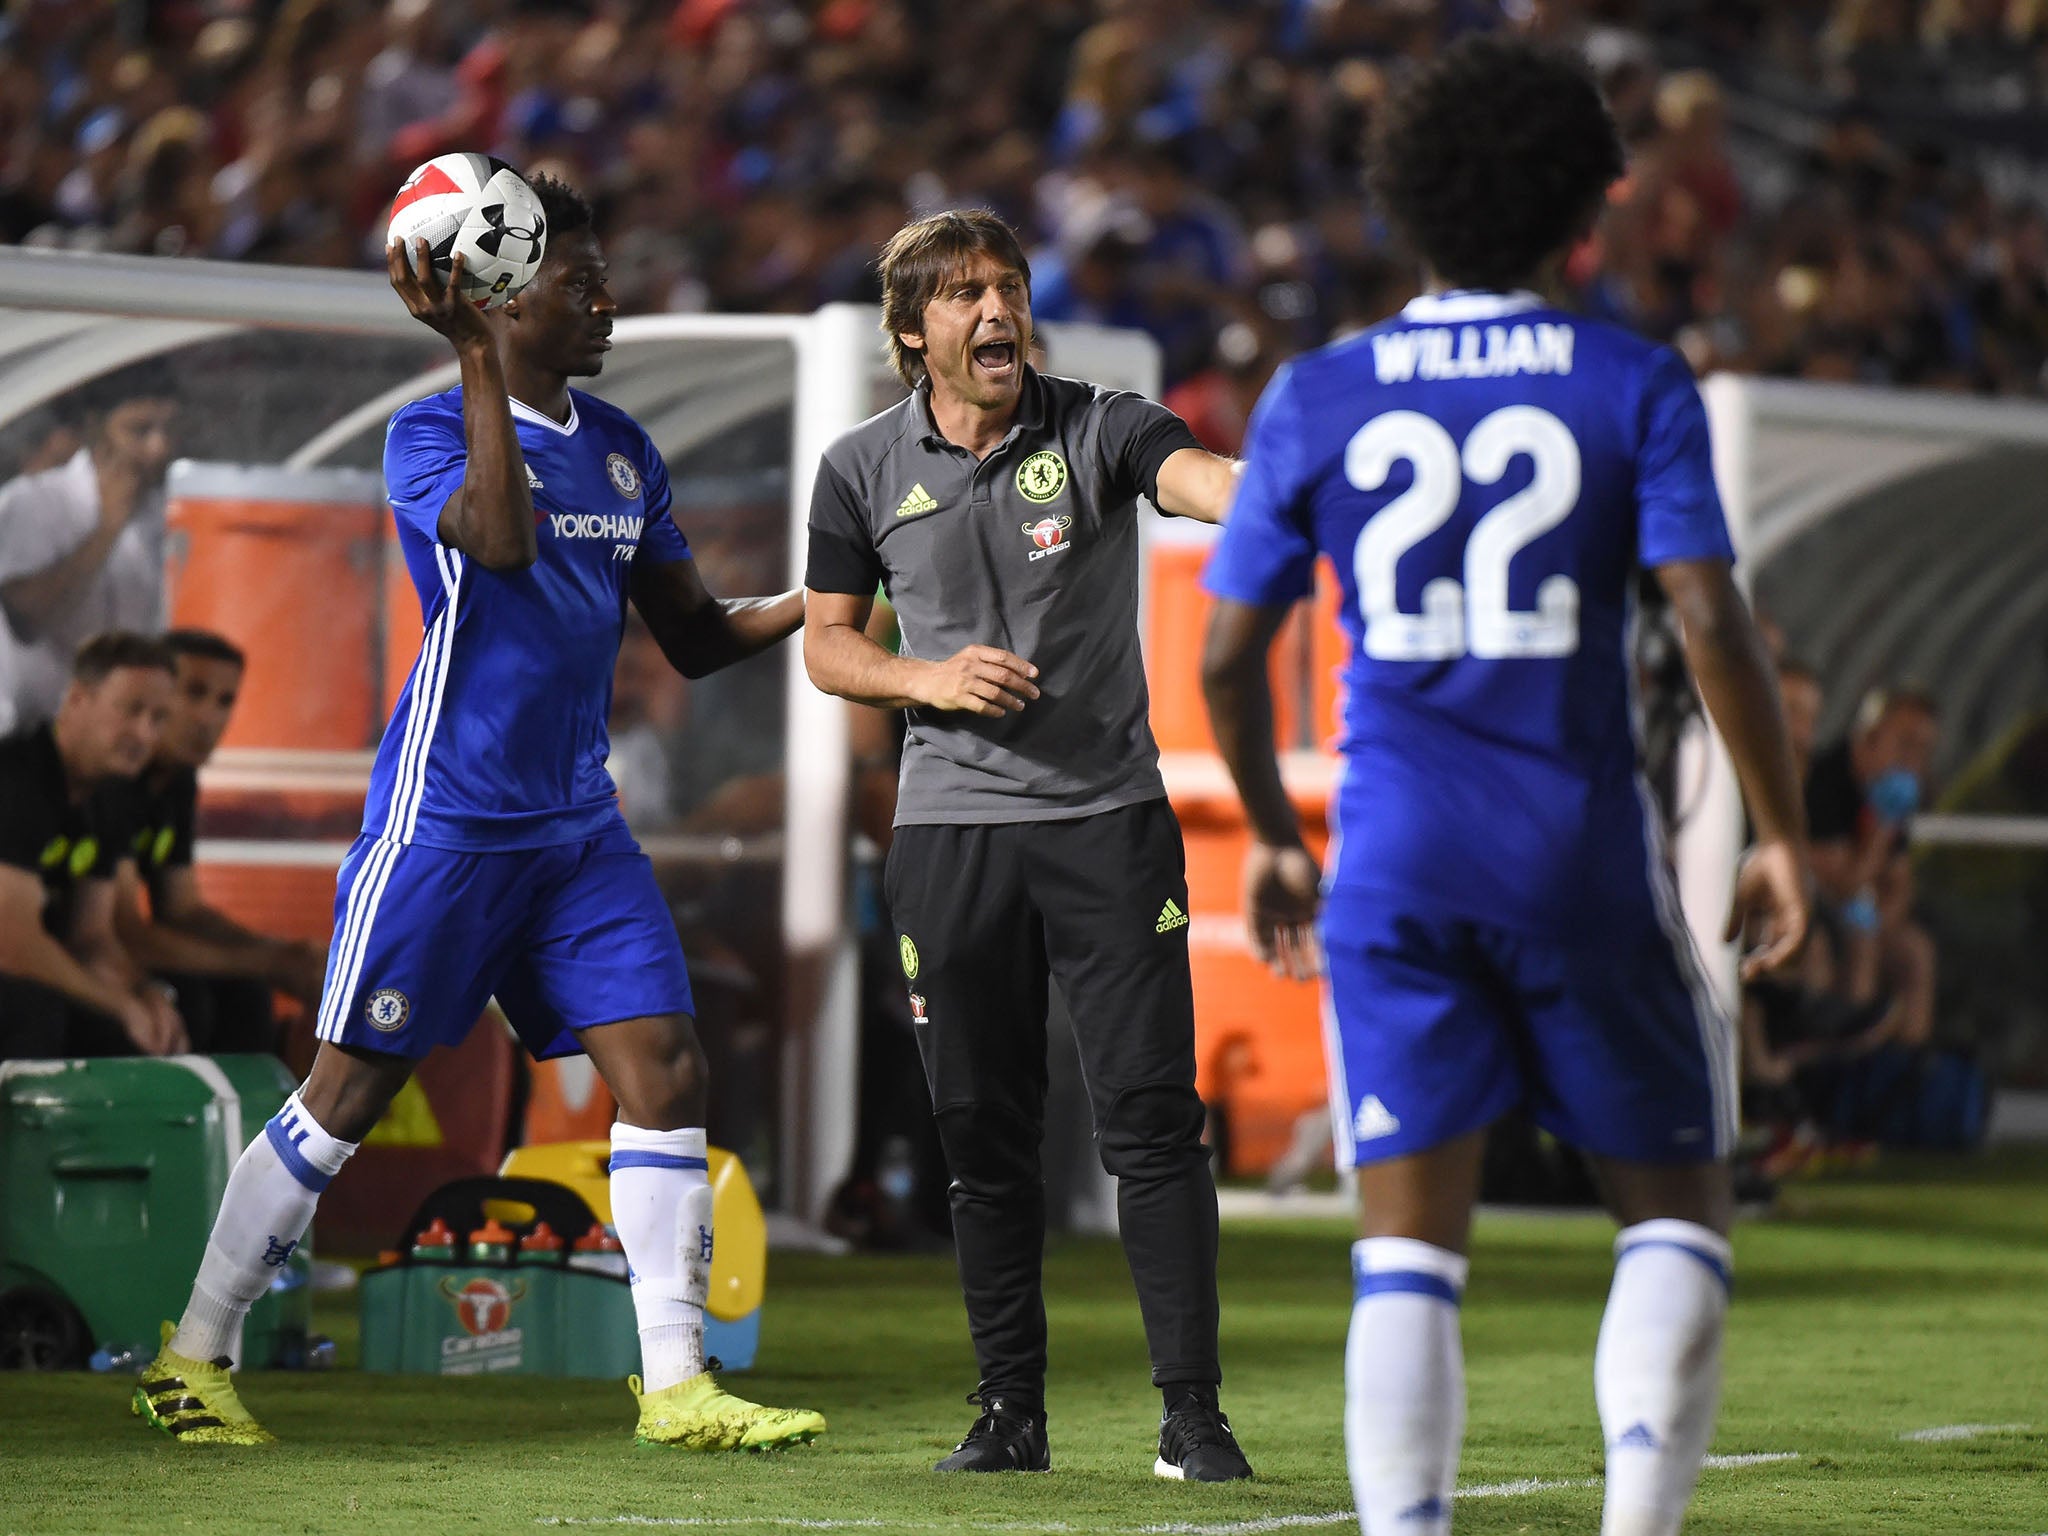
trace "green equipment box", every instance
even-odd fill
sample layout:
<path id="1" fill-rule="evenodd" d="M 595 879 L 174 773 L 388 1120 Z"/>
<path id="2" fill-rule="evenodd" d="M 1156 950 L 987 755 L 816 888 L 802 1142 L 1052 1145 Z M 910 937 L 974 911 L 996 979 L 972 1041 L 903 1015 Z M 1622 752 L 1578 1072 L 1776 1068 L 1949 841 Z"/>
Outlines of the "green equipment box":
<path id="1" fill-rule="evenodd" d="M 414 1261 L 366 1272 L 360 1287 L 362 1369 L 374 1372 L 468 1375 L 504 1372 L 563 1377 L 622 1378 L 640 1369 L 639 1346 L 630 1287 L 624 1279 L 550 1264 L 488 1265 L 424 1263 Z"/>
<path id="2" fill-rule="evenodd" d="M 455 1180 L 428 1195 L 380 1266 L 364 1273 L 359 1286 L 361 1366 L 371 1372 L 453 1375 L 509 1373 L 616 1380 L 641 1369 L 637 1324 L 623 1253 L 578 1192 L 553 1181 L 512 1177 Z M 705 1316 L 705 1351 L 727 1370 L 749 1369 L 759 1346 L 759 1307 L 737 1321 Z M 602 1240 L 603 1251 L 588 1251 L 568 1239 Z M 497 1222 L 490 1241 L 471 1241 Z"/>
<path id="3" fill-rule="evenodd" d="M 156 1355 L 160 1323 L 181 1313 L 229 1176 L 244 1147 L 296 1086 L 281 1062 L 270 1056 L 243 1056 L 0 1061 L 0 1367 L 43 1369 L 82 1367 L 97 1349 L 100 1361 L 139 1365 Z M 243 1365 L 260 1368 L 304 1363 L 309 1320 L 310 1241 L 303 1241 L 250 1312 L 243 1338 Z"/>

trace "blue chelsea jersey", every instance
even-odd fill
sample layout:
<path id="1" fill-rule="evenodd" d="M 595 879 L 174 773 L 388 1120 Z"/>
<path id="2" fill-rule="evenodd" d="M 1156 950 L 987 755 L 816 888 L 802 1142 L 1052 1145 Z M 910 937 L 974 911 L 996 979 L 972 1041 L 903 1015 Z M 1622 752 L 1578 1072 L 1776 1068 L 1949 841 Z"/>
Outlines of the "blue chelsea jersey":
<path id="1" fill-rule="evenodd" d="M 621 410 L 574 390 L 566 425 L 515 402 L 512 408 L 536 516 L 538 556 L 528 569 L 493 572 L 439 541 L 438 517 L 467 467 L 460 388 L 409 404 L 392 417 L 385 447 L 385 477 L 403 554 L 420 600 L 425 629 L 422 647 L 377 752 L 365 813 L 364 832 L 393 841 L 475 851 L 526 849 L 586 840 L 623 823 L 607 769 L 609 707 L 629 581 L 635 562 L 687 560 L 690 549 L 672 520 L 666 467 L 643 430 Z"/>
<path id="2" fill-rule="evenodd" d="M 1639 779 L 1631 631 L 1638 569 L 1677 561 L 1734 559 L 1712 476 L 1705 410 L 1679 355 L 1617 328 L 1546 308 L 1533 294 L 1472 293 L 1425 296 L 1385 324 L 1292 361 L 1270 383 L 1249 426 L 1244 479 L 1204 583 L 1216 595 L 1261 606 L 1288 603 L 1310 592 L 1316 554 L 1328 554 L 1343 588 L 1342 624 L 1350 637 L 1331 889 L 1366 888 L 1520 931 L 1551 935 L 1646 916 L 1660 836 Z"/>

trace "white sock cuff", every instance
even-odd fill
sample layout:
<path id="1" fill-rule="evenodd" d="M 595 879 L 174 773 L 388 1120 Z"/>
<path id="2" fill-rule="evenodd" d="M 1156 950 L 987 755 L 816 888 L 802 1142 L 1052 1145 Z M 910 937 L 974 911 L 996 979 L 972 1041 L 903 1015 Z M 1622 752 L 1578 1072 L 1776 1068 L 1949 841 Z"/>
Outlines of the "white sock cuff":
<path id="1" fill-rule="evenodd" d="M 1469 1260 L 1456 1253 L 1419 1240 L 1397 1237 L 1378 1237 L 1358 1240 L 1352 1247 L 1353 1270 L 1357 1297 L 1399 1290 L 1437 1296 L 1456 1304 L 1462 1296 L 1469 1271 Z"/>
<path id="2" fill-rule="evenodd" d="M 703 1299 L 690 1293 L 692 1288 L 686 1279 L 679 1277 L 647 1278 L 636 1275 L 632 1276 L 632 1290 L 636 1305 L 649 1304 L 700 1307 Z"/>
<path id="3" fill-rule="evenodd" d="M 300 1184 L 316 1193 L 323 1190 L 357 1148 L 359 1144 L 341 1141 L 326 1131 L 305 1107 L 299 1094 L 295 1091 L 265 1126 L 265 1136 L 281 1162 Z"/>
<path id="4" fill-rule="evenodd" d="M 1625 1227 L 1617 1234 L 1614 1247 L 1617 1263 L 1634 1251 L 1647 1247 L 1676 1248 L 1684 1251 L 1713 1273 L 1725 1289 L 1732 1285 L 1733 1248 L 1728 1239 L 1703 1225 L 1675 1218 L 1656 1218 Z"/>
<path id="5" fill-rule="evenodd" d="M 704 1128 L 698 1127 L 661 1131 L 634 1126 L 621 1121 L 614 1121 L 611 1135 L 611 1171 L 636 1167 L 667 1168 L 708 1172 L 707 1136 Z"/>

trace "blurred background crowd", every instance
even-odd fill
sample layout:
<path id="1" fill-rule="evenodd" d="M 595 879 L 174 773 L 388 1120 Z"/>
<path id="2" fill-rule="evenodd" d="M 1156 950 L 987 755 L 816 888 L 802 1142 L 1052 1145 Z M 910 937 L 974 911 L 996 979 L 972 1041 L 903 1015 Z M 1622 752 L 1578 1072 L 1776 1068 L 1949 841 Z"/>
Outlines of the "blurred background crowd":
<path id="1" fill-rule="evenodd" d="M 0 241 L 326 265 L 374 265 L 389 194 L 410 166 L 447 149 L 477 148 L 570 178 L 594 197 L 625 310 L 806 311 L 828 300 L 875 298 L 871 252 L 909 214 L 967 201 L 995 207 L 1028 233 L 1040 317 L 1141 325 L 1161 342 L 1175 403 L 1217 447 L 1231 449 L 1256 388 L 1281 356 L 1388 314 L 1411 281 L 1357 183 L 1362 131 L 1399 66 L 1472 26 L 1515 26 L 1580 46 L 1606 86 L 1632 152 L 1606 222 L 1570 270 L 1584 307 L 1679 344 L 1699 369 L 2039 394 L 2048 353 L 2048 228 L 2039 209 L 2038 127 L 2048 86 L 2048 5 L 2036 0 L 917 0 L 11 0 L 0 23 Z"/>

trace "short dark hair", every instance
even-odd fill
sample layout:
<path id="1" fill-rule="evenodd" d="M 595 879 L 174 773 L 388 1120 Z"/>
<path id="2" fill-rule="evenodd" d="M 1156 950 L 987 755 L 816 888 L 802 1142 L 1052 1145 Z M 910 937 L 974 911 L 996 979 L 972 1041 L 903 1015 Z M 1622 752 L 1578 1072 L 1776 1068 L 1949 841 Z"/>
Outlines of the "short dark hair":
<path id="1" fill-rule="evenodd" d="M 1502 290 L 1522 285 L 1588 225 L 1625 164 L 1620 138 L 1589 72 L 1575 59 L 1551 48 L 1501 34 L 1470 34 L 1404 80 L 1388 100 L 1371 135 L 1367 181 L 1406 241 L 1439 278 L 1456 286 Z"/>
<path id="2" fill-rule="evenodd" d="M 1029 291 L 1030 266 L 1014 229 L 996 214 L 984 209 L 961 209 L 942 212 L 903 226 L 884 246 L 879 261 L 883 292 L 882 324 L 892 365 L 907 387 L 915 390 L 929 375 L 922 351 L 905 346 L 900 337 L 904 331 L 922 333 L 924 310 L 941 288 L 975 254 L 986 254 L 1020 272 Z M 1021 339 L 1027 350 L 1030 337 Z"/>
<path id="3" fill-rule="evenodd" d="M 590 202 L 574 187 L 557 177 L 543 173 L 526 178 L 539 201 L 546 224 L 545 235 L 550 248 L 555 237 L 590 229 L 594 226 L 594 210 Z"/>
<path id="4" fill-rule="evenodd" d="M 176 672 L 173 653 L 163 640 L 131 631 L 113 630 L 94 634 L 81 644 L 72 663 L 71 680 L 90 687 L 103 683 L 114 671 L 131 668 Z"/>
<path id="5" fill-rule="evenodd" d="M 98 377 L 75 389 L 63 403 L 72 419 L 86 426 L 96 425 L 122 405 L 139 400 L 178 400 L 181 392 L 169 367 L 160 360 L 150 359 Z"/>
<path id="6" fill-rule="evenodd" d="M 194 628 L 181 628 L 168 631 L 162 636 L 162 644 L 174 658 L 191 657 L 224 662 L 240 667 L 246 667 L 245 653 L 229 639 L 215 632 Z"/>

